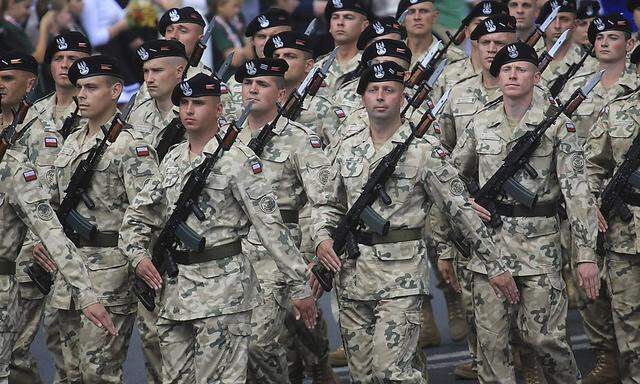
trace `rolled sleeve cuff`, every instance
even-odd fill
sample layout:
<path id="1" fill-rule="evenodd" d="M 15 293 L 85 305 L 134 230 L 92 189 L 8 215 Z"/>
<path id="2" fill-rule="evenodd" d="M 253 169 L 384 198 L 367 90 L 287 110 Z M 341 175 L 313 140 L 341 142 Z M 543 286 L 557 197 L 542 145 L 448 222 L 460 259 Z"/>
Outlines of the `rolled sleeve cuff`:
<path id="1" fill-rule="evenodd" d="M 590 262 L 596 263 L 597 261 L 597 256 L 595 252 L 594 248 L 584 247 L 578 247 L 577 258 L 577 263 Z"/>
<path id="2" fill-rule="evenodd" d="M 295 300 L 300 299 L 304 299 L 310 297 L 312 294 L 311 288 L 305 283 L 301 284 L 297 284 L 292 286 L 291 289 L 291 298 Z"/>
<path id="3" fill-rule="evenodd" d="M 502 265 L 503 264 L 496 260 L 494 261 L 489 261 L 485 263 L 488 278 L 492 278 L 497 276 L 503 273 L 508 271 L 508 269 Z"/>
<path id="4" fill-rule="evenodd" d="M 76 301 L 80 309 L 84 309 L 91 305 L 99 302 L 98 298 L 95 292 L 91 289 L 86 289 L 79 292 L 76 298 Z"/>
<path id="5" fill-rule="evenodd" d="M 317 250 L 318 247 L 323 241 L 332 239 L 330 231 L 326 229 L 322 229 L 317 232 L 315 239 L 315 243 L 314 250 Z"/>

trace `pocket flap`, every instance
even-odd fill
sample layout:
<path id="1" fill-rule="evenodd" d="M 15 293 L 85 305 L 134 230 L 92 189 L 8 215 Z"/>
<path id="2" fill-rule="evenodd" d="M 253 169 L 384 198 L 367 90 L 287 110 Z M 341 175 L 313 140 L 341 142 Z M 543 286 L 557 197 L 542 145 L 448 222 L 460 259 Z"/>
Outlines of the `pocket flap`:
<path id="1" fill-rule="evenodd" d="M 362 159 L 348 158 L 344 160 L 341 166 L 340 172 L 342 177 L 356 177 L 361 175 L 363 171 L 364 167 L 363 162 L 362 164 Z"/>
<path id="2" fill-rule="evenodd" d="M 87 267 L 89 270 L 96 271 L 103 270 L 125 266 L 128 262 L 125 256 L 120 250 L 116 248 L 111 252 L 101 252 L 95 255 L 89 256 L 87 262 Z"/>
<path id="3" fill-rule="evenodd" d="M 629 138 L 634 134 L 635 130 L 635 124 L 622 122 L 621 121 L 613 124 L 610 130 L 609 135 L 615 138 Z"/>
<path id="4" fill-rule="evenodd" d="M 503 144 L 502 140 L 498 137 L 490 136 L 483 136 L 478 139 L 476 149 L 479 154 L 488 154 L 493 155 L 502 153 L 503 148 Z"/>
<path id="5" fill-rule="evenodd" d="M 236 336 L 250 336 L 251 334 L 251 324 L 247 323 L 238 323 L 236 324 L 229 324 L 228 326 L 228 332 Z"/>
<path id="6" fill-rule="evenodd" d="M 393 174 L 394 177 L 404 179 L 414 179 L 417 174 L 417 172 L 418 168 L 414 166 L 402 165 L 404 166 L 397 166 Z"/>

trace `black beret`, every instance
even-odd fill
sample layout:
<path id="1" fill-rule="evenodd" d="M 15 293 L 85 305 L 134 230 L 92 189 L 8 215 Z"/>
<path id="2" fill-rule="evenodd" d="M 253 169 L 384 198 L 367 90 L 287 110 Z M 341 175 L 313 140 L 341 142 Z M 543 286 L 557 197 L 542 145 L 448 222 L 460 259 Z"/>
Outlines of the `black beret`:
<path id="1" fill-rule="evenodd" d="M 405 69 L 396 63 L 394 62 L 385 62 L 373 65 L 368 67 L 362 74 L 358 83 L 357 92 L 359 95 L 363 95 L 369 83 L 378 82 L 395 81 L 404 84 L 404 79 Z"/>
<path id="2" fill-rule="evenodd" d="M 158 58 L 167 57 L 181 57 L 187 59 L 184 45 L 180 41 L 160 39 L 158 40 L 153 40 L 145 42 L 137 51 L 138 56 L 142 62 L 144 62 Z"/>
<path id="3" fill-rule="evenodd" d="M 402 14 L 405 10 L 411 6 L 421 3 L 428 2 L 435 3 L 435 0 L 401 0 L 398 5 L 397 11 L 396 14 L 396 19 L 399 19 Z"/>
<path id="4" fill-rule="evenodd" d="M 577 18 L 581 20 L 587 19 L 589 18 L 593 18 L 599 15 L 600 9 L 600 5 L 598 1 L 582 1 L 579 6 L 577 12 Z"/>
<path id="5" fill-rule="evenodd" d="M 540 10 L 539 15 L 536 21 L 537 24 L 542 24 L 551 13 L 554 8 L 559 6 L 560 8 L 558 12 L 562 12 L 577 13 L 577 8 L 576 4 L 574 0 L 550 0 L 545 3 Z"/>
<path id="6" fill-rule="evenodd" d="M 516 21 L 515 17 L 505 14 L 500 14 L 485 19 L 479 23 L 470 36 L 471 40 L 478 40 L 482 36 L 494 33 L 516 33 Z"/>
<path id="7" fill-rule="evenodd" d="M 537 67 L 539 63 L 538 60 L 538 56 L 534 48 L 523 42 L 519 41 L 505 46 L 498 51 L 490 67 L 490 74 L 495 77 L 497 77 L 502 66 L 509 63 L 523 61 L 529 62 L 533 64 Z"/>
<path id="8" fill-rule="evenodd" d="M 495 1 L 482 1 L 475 5 L 472 9 L 470 13 L 463 19 L 462 24 L 468 25 L 473 18 L 482 17 L 488 17 L 497 15 L 502 14 L 508 14 L 508 10 L 507 6 L 502 3 Z"/>
<path id="9" fill-rule="evenodd" d="M 624 32 L 630 35 L 632 32 L 629 22 L 620 14 L 612 14 L 605 16 L 599 16 L 592 20 L 589 26 L 588 31 L 588 39 L 593 46 L 595 43 L 596 37 L 599 33 L 607 31 L 619 31 Z"/>
<path id="10" fill-rule="evenodd" d="M 213 76 L 210 76 L 203 73 L 198 73 L 189 79 L 182 82 L 175 86 L 171 96 L 171 101 L 175 106 L 179 106 L 182 97 L 190 97 L 215 96 L 221 96 L 221 85 L 219 80 Z"/>
<path id="11" fill-rule="evenodd" d="M 250 78 L 266 76 L 284 77 L 284 73 L 288 70 L 288 66 L 287 62 L 281 59 L 265 58 L 247 60 L 242 66 L 237 69 L 234 77 L 237 82 L 242 83 L 245 78 Z"/>
<path id="12" fill-rule="evenodd" d="M 204 28 L 206 24 L 205 21 L 198 11 L 192 7 L 189 6 L 181 8 L 174 8 L 170 9 L 163 14 L 160 19 L 158 23 L 158 32 L 164 37 L 166 30 L 169 25 L 180 23 L 190 23 L 199 25 Z"/>
<path id="13" fill-rule="evenodd" d="M 63 51 L 70 51 L 87 53 L 89 56 L 92 52 L 92 47 L 87 37 L 83 34 L 77 31 L 64 31 L 53 38 L 49 43 L 46 49 L 44 60 L 46 63 L 50 63 L 54 54 Z"/>
<path id="14" fill-rule="evenodd" d="M 401 39 L 405 36 L 405 32 L 403 28 L 394 17 L 388 16 L 377 18 L 366 27 L 360 35 L 357 44 L 357 50 L 363 50 L 370 41 L 377 37 L 395 33 L 399 35 Z"/>
<path id="15" fill-rule="evenodd" d="M 640 63 L 640 45 L 638 45 L 633 51 L 630 58 L 631 63 L 636 65 Z"/>
<path id="16" fill-rule="evenodd" d="M 408 62 L 411 63 L 412 54 L 406 43 L 400 40 L 386 39 L 381 39 L 370 45 L 362 52 L 361 65 L 365 67 L 369 66 L 370 61 L 377 57 L 386 56 L 399 58 Z"/>
<path id="17" fill-rule="evenodd" d="M 627 3 L 627 7 L 632 13 L 636 8 L 640 7 L 640 0 L 628 0 Z"/>
<path id="18" fill-rule="evenodd" d="M 302 33 L 291 31 L 286 31 L 277 34 L 268 39 L 264 47 L 264 53 L 265 57 L 273 57 L 274 52 L 278 49 L 283 48 L 290 48 L 312 53 L 313 53 L 313 48 L 308 36 Z"/>
<path id="19" fill-rule="evenodd" d="M 38 74 L 38 64 L 34 57 L 30 55 L 21 52 L 13 51 L 6 51 L 0 53 L 0 71 L 13 70 L 19 70 L 32 73 L 36 75 Z"/>
<path id="20" fill-rule="evenodd" d="M 104 55 L 97 55 L 77 60 L 72 64 L 68 71 L 68 75 L 70 82 L 74 85 L 76 85 L 77 80 L 95 76 L 111 76 L 123 79 L 123 74 L 117 61 L 113 57 Z"/>
<path id="21" fill-rule="evenodd" d="M 254 18 L 247 26 L 245 30 L 245 36 L 250 37 L 260 30 L 280 26 L 292 26 L 289 14 L 285 11 L 279 8 L 269 8 L 263 13 Z"/>
<path id="22" fill-rule="evenodd" d="M 370 11 L 361 1 L 357 0 L 329 0 L 326 6 L 324 12 L 325 18 L 328 22 L 331 18 L 331 16 L 334 12 L 343 11 L 351 11 L 359 13 L 363 15 L 368 19 L 372 18 Z"/>

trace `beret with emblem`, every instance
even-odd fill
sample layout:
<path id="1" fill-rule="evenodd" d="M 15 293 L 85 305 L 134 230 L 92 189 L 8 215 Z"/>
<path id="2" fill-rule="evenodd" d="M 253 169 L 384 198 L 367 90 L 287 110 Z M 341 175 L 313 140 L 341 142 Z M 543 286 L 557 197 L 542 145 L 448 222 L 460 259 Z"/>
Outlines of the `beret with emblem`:
<path id="1" fill-rule="evenodd" d="M 396 14 L 396 19 L 399 19 L 403 12 L 406 10 L 410 7 L 414 5 L 427 2 L 434 3 L 436 2 L 433 0 L 401 0 L 398 5 L 398 6 Z"/>
<path id="2" fill-rule="evenodd" d="M 627 3 L 627 8 L 632 12 L 637 8 L 639 8 L 640 6 L 640 0 L 628 0 Z"/>
<path id="3" fill-rule="evenodd" d="M 579 6 L 577 12 L 577 19 L 583 20 L 595 17 L 599 15 L 601 7 L 598 1 L 582 1 Z"/>
<path id="4" fill-rule="evenodd" d="M 360 35 L 357 44 L 357 49 L 362 50 L 375 38 L 395 33 L 399 35 L 402 40 L 405 36 L 405 30 L 394 17 L 388 16 L 377 18 L 366 27 Z"/>
<path id="5" fill-rule="evenodd" d="M 371 65 L 362 74 L 358 83 L 357 92 L 359 95 L 363 95 L 367 87 L 370 83 L 393 81 L 404 84 L 404 79 L 405 69 L 396 63 L 394 62 L 383 62 L 383 63 Z"/>
<path id="6" fill-rule="evenodd" d="M 577 7 L 575 1 L 571 0 L 550 0 L 545 3 L 541 8 L 536 23 L 539 24 L 543 23 L 548 16 L 550 15 L 554 8 L 559 6 L 559 12 L 577 13 Z"/>
<path id="7" fill-rule="evenodd" d="M 487 18 L 478 24 L 470 36 L 471 40 L 477 40 L 482 36 L 494 33 L 516 33 L 516 19 L 512 16 L 505 14 L 498 15 Z"/>
<path id="8" fill-rule="evenodd" d="M 99 76 L 110 76 L 123 79 L 123 74 L 117 61 L 113 57 L 105 55 L 98 55 L 76 60 L 71 66 L 68 71 L 68 75 L 70 82 L 74 85 L 76 85 L 77 80 L 90 77 Z"/>
<path id="9" fill-rule="evenodd" d="M 279 8 L 270 8 L 252 20 L 247 26 L 245 30 L 245 37 L 251 37 L 260 30 L 280 26 L 292 26 L 290 15 L 285 11 Z"/>
<path id="10" fill-rule="evenodd" d="M 487 17 L 494 16 L 502 14 L 508 14 L 508 8 L 502 3 L 495 1 L 481 1 L 473 7 L 471 11 L 463 20 L 463 24 L 467 25 L 474 19 L 480 17 Z"/>
<path id="11" fill-rule="evenodd" d="M 13 51 L 0 52 L 0 71 L 13 70 L 19 70 L 32 73 L 36 75 L 38 74 L 38 66 L 37 62 L 33 56 L 21 52 Z"/>
<path id="12" fill-rule="evenodd" d="M 386 56 L 399 58 L 408 62 L 411 63 L 412 53 L 406 44 L 401 40 L 385 39 L 381 39 L 368 46 L 363 52 L 361 62 L 363 66 L 367 66 L 370 61 L 377 57 Z"/>
<path id="13" fill-rule="evenodd" d="M 242 66 L 237 69 L 234 77 L 237 82 L 242 83 L 245 78 L 250 78 L 267 76 L 284 77 L 285 72 L 288 70 L 288 66 L 287 62 L 281 59 L 265 58 L 247 60 Z"/>
<path id="14" fill-rule="evenodd" d="M 92 52 L 92 47 L 87 37 L 83 34 L 77 31 L 64 31 L 53 38 L 49 43 L 46 49 L 44 60 L 46 63 L 50 63 L 54 54 L 58 52 L 65 51 L 82 52 L 90 55 Z"/>
<path id="15" fill-rule="evenodd" d="M 166 30 L 169 25 L 181 23 L 190 23 L 199 25 L 204 28 L 206 24 L 205 21 L 200 13 L 192 7 L 189 6 L 181 8 L 171 8 L 162 15 L 158 23 L 158 32 L 164 37 Z"/>
<path id="16" fill-rule="evenodd" d="M 592 20 L 588 29 L 588 38 L 591 44 L 594 45 L 598 34 L 607 31 L 619 31 L 624 32 L 630 36 L 632 32 L 631 27 L 628 21 L 620 14 L 613 14 L 605 16 L 599 16 Z"/>
<path id="17" fill-rule="evenodd" d="M 191 97 L 216 96 L 221 96 L 221 85 L 219 80 L 212 76 L 207 75 L 203 73 L 198 73 L 189 79 L 181 82 L 174 89 L 171 96 L 171 101 L 175 106 L 179 106 L 182 97 Z"/>
<path id="18" fill-rule="evenodd" d="M 490 74 L 495 77 L 497 77 L 502 66 L 509 63 L 523 61 L 532 63 L 537 67 L 539 63 L 537 54 L 534 48 L 523 42 L 517 40 L 517 42 L 507 45 L 500 49 L 496 54 L 490 68 Z"/>
<path id="19" fill-rule="evenodd" d="M 298 32 L 290 31 L 286 31 L 277 34 L 268 39 L 264 47 L 264 53 L 265 57 L 273 57 L 274 52 L 278 49 L 283 48 L 290 48 L 312 53 L 313 53 L 313 47 L 307 35 Z"/>
<path id="20" fill-rule="evenodd" d="M 184 45 L 180 41 L 159 39 L 160 40 L 153 40 L 145 42 L 136 52 L 139 58 L 142 62 L 164 57 L 176 57 L 187 58 Z"/>
<path id="21" fill-rule="evenodd" d="M 372 15 L 370 11 L 364 3 L 358 0 L 329 0 L 325 8 L 324 13 L 325 18 L 327 22 L 331 19 L 331 15 L 336 12 L 341 11 L 351 11 L 359 13 L 363 15 L 368 19 L 372 19 Z"/>

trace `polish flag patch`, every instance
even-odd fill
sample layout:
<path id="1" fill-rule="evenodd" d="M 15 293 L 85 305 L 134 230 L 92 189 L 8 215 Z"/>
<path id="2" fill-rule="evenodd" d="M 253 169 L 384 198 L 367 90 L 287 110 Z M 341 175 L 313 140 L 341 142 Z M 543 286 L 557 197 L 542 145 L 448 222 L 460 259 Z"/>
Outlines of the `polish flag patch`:
<path id="1" fill-rule="evenodd" d="M 442 159 L 444 159 L 447 157 L 448 153 L 443 149 L 439 147 L 435 149 L 435 152 L 436 156 Z"/>
<path id="2" fill-rule="evenodd" d="M 229 93 L 229 89 L 228 88 L 225 84 L 221 84 L 220 88 L 221 94 L 227 94 Z"/>
<path id="3" fill-rule="evenodd" d="M 136 153 L 138 157 L 144 157 L 149 156 L 149 150 L 147 146 L 138 146 L 140 147 L 136 147 Z"/>
<path id="4" fill-rule="evenodd" d="M 37 179 L 37 175 L 35 171 L 34 170 L 30 170 L 28 171 L 23 173 L 24 178 L 26 182 L 30 182 L 35 180 Z"/>
<path id="5" fill-rule="evenodd" d="M 341 108 L 338 108 L 334 111 L 338 118 L 343 119 L 341 118 L 345 118 L 346 114 Z"/>
<path id="6" fill-rule="evenodd" d="M 440 126 L 439 128 L 439 124 L 435 124 L 434 127 L 434 132 L 438 134 L 441 134 L 442 132 Z"/>
<path id="7" fill-rule="evenodd" d="M 566 128 L 569 133 L 575 133 L 576 131 L 575 125 L 572 123 L 566 123 Z"/>
<path id="8" fill-rule="evenodd" d="M 58 147 L 58 142 L 56 137 L 45 137 L 44 142 L 45 147 L 54 148 Z"/>
<path id="9" fill-rule="evenodd" d="M 311 137 L 310 139 L 310 143 L 313 148 L 321 148 L 322 145 L 320 139 L 317 137 Z"/>
<path id="10" fill-rule="evenodd" d="M 258 174 L 262 172 L 262 167 L 260 162 L 253 162 L 251 165 L 252 170 L 254 174 Z"/>

